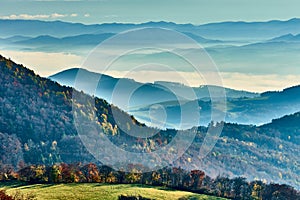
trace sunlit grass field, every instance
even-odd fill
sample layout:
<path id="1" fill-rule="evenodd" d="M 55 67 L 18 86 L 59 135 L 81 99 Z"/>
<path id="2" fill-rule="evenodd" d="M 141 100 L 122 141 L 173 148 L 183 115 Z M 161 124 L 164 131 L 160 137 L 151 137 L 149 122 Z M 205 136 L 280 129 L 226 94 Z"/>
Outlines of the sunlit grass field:
<path id="1" fill-rule="evenodd" d="M 119 195 L 132 195 L 136 196 L 141 195 L 141 196 L 153 199 L 172 200 L 180 199 L 207 200 L 220 200 L 224 198 L 212 197 L 210 196 L 197 194 L 189 192 L 172 190 L 166 188 L 160 187 L 156 187 L 141 185 L 134 185 L 124 184 L 112 185 L 92 183 L 72 184 L 59 184 L 55 185 L 47 184 L 23 185 L 17 184 L 10 184 L 0 183 L 0 189 L 6 189 L 7 193 L 11 194 L 19 190 L 22 193 L 34 193 L 38 200 L 80 200 L 117 200 Z"/>

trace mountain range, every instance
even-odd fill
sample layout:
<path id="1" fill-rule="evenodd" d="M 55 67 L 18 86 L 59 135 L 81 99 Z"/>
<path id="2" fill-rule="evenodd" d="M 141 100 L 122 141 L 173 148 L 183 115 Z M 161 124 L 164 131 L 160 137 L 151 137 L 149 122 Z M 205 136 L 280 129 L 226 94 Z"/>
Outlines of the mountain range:
<path id="1" fill-rule="evenodd" d="M 138 119 L 143 122 L 150 125 L 153 120 L 149 114 L 150 110 L 155 118 L 155 112 L 160 113 L 159 108 L 155 109 L 155 105 L 161 105 L 164 109 L 165 113 L 168 117 L 164 128 L 177 128 L 180 123 L 182 109 L 192 112 L 195 110 L 194 105 L 199 105 L 200 121 L 195 121 L 191 120 L 189 123 L 185 124 L 184 128 L 190 128 L 194 126 L 205 125 L 209 124 L 211 119 L 211 100 L 210 93 L 214 92 L 214 98 L 222 100 L 223 90 L 227 100 L 227 108 L 224 112 L 226 113 L 225 121 L 232 123 L 253 124 L 258 125 L 270 122 L 274 117 L 278 117 L 296 112 L 300 110 L 300 86 L 287 88 L 282 91 L 274 92 L 255 93 L 244 91 L 235 90 L 218 86 L 208 86 L 190 87 L 179 83 L 158 81 L 153 83 L 149 83 L 145 84 L 137 82 L 131 79 L 121 78 L 116 78 L 101 74 L 94 73 L 83 69 L 74 68 L 60 72 L 49 77 L 51 79 L 61 84 L 79 89 L 80 83 L 75 84 L 76 76 L 79 70 L 83 71 L 81 73 L 86 78 L 81 82 L 87 82 L 99 79 L 98 86 L 95 95 L 110 102 L 133 115 Z M 128 104 L 118 100 L 128 99 Z M 116 90 L 118 94 L 116 99 L 113 95 Z M 127 95 L 134 91 L 130 97 Z M 192 90 L 195 95 L 191 95 Z"/>
<path id="2" fill-rule="evenodd" d="M 292 71 L 294 76 L 300 74 L 300 58 L 298 55 L 300 48 L 299 36 L 300 32 L 300 19 L 291 19 L 286 21 L 279 21 L 275 20 L 267 22 L 227 22 L 213 23 L 201 25 L 185 24 L 179 24 L 168 22 L 150 22 L 138 24 L 123 24 L 117 23 L 88 25 L 56 21 L 49 22 L 33 20 L 0 20 L 1 29 L 0 32 L 0 41 L 1 49 L 6 51 L 56 53 L 70 54 L 78 56 L 82 61 L 99 44 L 105 40 L 123 31 L 147 27 L 153 27 L 170 29 L 186 35 L 202 46 L 211 57 L 218 67 L 221 72 L 228 73 L 236 73 L 260 75 L 269 74 L 271 70 L 275 75 L 282 76 L 288 76 Z M 135 59 L 139 59 L 143 58 L 145 62 L 156 60 L 161 60 L 162 53 L 152 53 L 150 54 L 145 52 L 138 55 L 131 55 L 124 65 L 133 67 Z M 165 59 L 165 64 L 169 64 L 173 67 L 183 67 L 181 66 L 175 66 L 177 63 L 171 58 Z M 195 49 L 190 49 L 184 46 L 181 50 L 183 54 L 193 53 Z M 59 66 L 51 66 L 54 69 Z M 76 64 L 78 67 L 81 63 Z"/>
<path id="3" fill-rule="evenodd" d="M 250 38 L 257 39 L 270 39 L 281 35 L 290 34 L 300 34 L 300 19 L 295 19 L 284 21 L 274 20 L 266 22 L 227 22 L 213 23 L 201 25 L 183 24 L 177 24 L 170 22 L 150 22 L 138 24 L 132 24 L 112 23 L 88 25 L 77 23 L 70 23 L 58 21 L 47 22 L 35 20 L 0 20 L 0 26 L 3 27 L 0 34 L 0 37 L 9 37 L 13 35 L 19 35 L 21 32 L 24 36 L 35 37 L 41 35 L 47 35 L 55 37 L 76 36 L 74 35 L 89 34 L 112 33 L 118 33 L 130 29 L 148 27 L 157 27 L 166 28 L 182 32 L 187 32 L 207 38 L 212 38 L 220 40 L 227 39 L 227 40 L 236 39 L 246 39 Z"/>
<path id="4" fill-rule="evenodd" d="M 109 33 L 103 33 L 101 34 L 86 34 L 75 36 L 71 36 L 60 38 L 53 37 L 48 35 L 44 35 L 33 38 L 29 38 L 16 41 L 14 44 L 19 45 L 85 45 L 87 46 L 92 45 L 96 45 L 108 38 L 114 35 L 115 34 Z"/>
<path id="5" fill-rule="evenodd" d="M 97 162 L 88 150 L 89 144 L 83 145 L 83 141 L 78 134 L 74 123 L 74 116 L 79 115 L 83 117 L 86 122 L 95 120 L 99 127 L 111 143 L 128 152 L 153 152 L 162 148 L 173 140 L 175 136 L 183 134 L 182 143 L 186 140 L 192 132 L 196 133 L 193 142 L 179 159 L 173 160 L 168 153 L 158 158 L 151 154 L 154 160 L 159 159 L 163 161 L 168 161 L 169 165 L 178 166 L 187 169 L 202 169 L 208 174 L 214 176 L 220 175 L 237 176 L 243 176 L 251 180 L 258 179 L 273 182 L 289 184 L 298 188 L 300 187 L 300 162 L 299 158 L 300 116 L 299 112 L 282 118 L 276 119 L 269 123 L 261 126 L 224 123 L 212 123 L 207 127 L 200 126 L 191 130 L 179 131 L 172 129 L 161 130 L 148 127 L 116 107 L 111 105 L 104 100 L 83 93 L 68 87 L 62 86 L 46 78 L 42 78 L 23 66 L 1 56 L 0 61 L 0 136 L 1 142 L 0 154 L 1 166 L 11 165 L 17 168 L 29 164 L 42 164 L 49 165 L 59 162 L 73 163 L 78 162 Z M 212 150 L 204 157 L 199 153 L 210 128 L 214 129 L 224 126 L 221 134 Z M 293 94 L 296 87 L 279 92 L 262 93 L 260 98 L 266 97 L 281 101 L 283 94 Z M 99 159 L 104 162 L 113 159 L 121 159 L 115 152 L 111 152 L 110 157 Z M 138 138 L 131 136 L 135 133 L 152 135 L 144 138 Z M 90 114 L 93 110 L 96 115 L 95 119 Z M 127 125 L 123 127 L 115 126 L 121 123 Z M 74 94 L 81 98 L 74 100 Z M 109 151 L 99 145 L 105 152 Z M 83 104 L 85 99 L 89 104 Z M 84 130 L 89 134 L 89 129 Z M 115 119 L 116 113 L 119 117 Z M 93 101 L 95 105 L 91 107 Z"/>

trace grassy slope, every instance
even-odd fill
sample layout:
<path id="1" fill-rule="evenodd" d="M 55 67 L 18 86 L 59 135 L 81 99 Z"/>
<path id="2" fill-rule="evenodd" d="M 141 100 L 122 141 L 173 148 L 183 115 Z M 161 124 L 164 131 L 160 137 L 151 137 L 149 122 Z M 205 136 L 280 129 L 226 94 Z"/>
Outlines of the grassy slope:
<path id="1" fill-rule="evenodd" d="M 178 199 L 182 197 L 186 197 L 190 199 L 211 200 L 220 200 L 223 198 L 214 197 L 187 192 L 182 191 L 170 190 L 160 187 L 153 187 L 147 186 L 122 184 L 118 185 L 108 185 L 92 183 L 76 184 L 68 184 L 48 185 L 44 184 L 28 185 L 22 185 L 24 186 L 10 184 L 10 185 L 0 184 L 0 189 L 7 189 L 7 193 L 13 193 L 14 191 L 19 190 L 23 193 L 32 193 L 36 194 L 38 200 L 44 199 L 55 200 L 65 200 L 70 199 L 91 200 L 95 199 L 108 200 L 117 200 L 119 195 L 123 194 L 132 195 L 142 195 L 140 196 L 156 199 L 166 199 L 164 200 Z"/>

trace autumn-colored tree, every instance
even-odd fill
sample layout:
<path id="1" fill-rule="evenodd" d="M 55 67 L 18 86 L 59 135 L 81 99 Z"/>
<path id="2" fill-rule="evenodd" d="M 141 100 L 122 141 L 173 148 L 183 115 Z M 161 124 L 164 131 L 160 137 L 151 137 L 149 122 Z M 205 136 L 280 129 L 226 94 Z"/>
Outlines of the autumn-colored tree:
<path id="1" fill-rule="evenodd" d="M 205 175 L 205 173 L 203 171 L 199 170 L 192 170 L 190 174 L 191 180 L 191 184 L 193 189 L 199 189 L 201 187 L 203 179 L 204 179 Z"/>
<path id="2" fill-rule="evenodd" d="M 262 200 L 262 199 L 263 183 L 260 181 L 256 181 L 251 184 L 252 185 L 252 189 L 251 196 L 254 200 Z"/>
<path id="3" fill-rule="evenodd" d="M 75 169 L 77 168 L 73 165 L 70 165 L 63 163 L 59 166 L 61 166 L 61 171 L 62 181 L 68 183 L 80 182 L 79 181 L 80 179 L 78 175 L 78 170 L 80 169 Z"/>
<path id="4" fill-rule="evenodd" d="M 116 172 L 112 171 L 107 175 L 105 182 L 108 183 L 117 183 L 117 179 L 118 181 L 117 177 Z"/>
<path id="5" fill-rule="evenodd" d="M 81 170 L 86 180 L 86 182 L 101 182 L 101 179 L 98 168 L 95 164 L 91 163 L 88 164 L 81 168 Z"/>
<path id="6" fill-rule="evenodd" d="M 171 177 L 172 181 L 172 185 L 173 187 L 177 187 L 182 188 L 183 186 L 183 179 L 185 174 L 185 170 L 184 170 L 181 168 L 173 167 L 172 170 L 172 175 Z"/>
<path id="7" fill-rule="evenodd" d="M 161 174 L 155 171 L 154 170 L 151 174 L 152 182 L 153 185 L 161 185 L 162 183 L 162 181 Z"/>
<path id="8" fill-rule="evenodd" d="M 54 165 L 53 165 L 50 170 L 50 175 L 49 179 L 51 183 L 57 183 L 62 181 L 61 170 L 60 166 Z"/>
<path id="9" fill-rule="evenodd" d="M 112 173 L 110 173 L 114 171 L 111 167 L 104 165 L 100 166 L 99 169 L 100 175 L 102 182 L 107 182 L 112 181 Z M 110 178 L 108 178 L 109 176 L 110 174 Z"/>
<path id="10" fill-rule="evenodd" d="M 33 166 L 28 166 L 20 170 L 19 171 L 18 173 L 20 180 L 32 182 L 30 183 L 39 183 L 48 182 L 48 177 L 46 173 L 46 167 L 43 165 L 34 166 L 32 165 Z"/>
<path id="11" fill-rule="evenodd" d="M 131 172 L 126 175 L 126 182 L 129 183 L 137 183 L 141 180 L 142 174 L 143 173 L 141 173 L 135 169 L 134 168 Z"/>

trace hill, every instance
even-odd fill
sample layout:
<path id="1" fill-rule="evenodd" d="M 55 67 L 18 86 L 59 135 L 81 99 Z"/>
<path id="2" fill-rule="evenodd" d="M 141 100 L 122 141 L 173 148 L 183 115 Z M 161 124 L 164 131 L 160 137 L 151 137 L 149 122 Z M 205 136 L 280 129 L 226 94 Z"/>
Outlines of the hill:
<path id="1" fill-rule="evenodd" d="M 202 103 L 198 105 L 206 107 L 203 111 L 206 113 L 202 115 L 205 122 L 200 125 L 206 125 L 209 123 L 210 115 L 209 111 L 206 109 L 209 105 L 210 97 L 210 92 L 213 92 L 216 99 L 222 97 L 224 90 L 227 99 L 229 100 L 243 98 L 250 98 L 259 97 L 259 94 L 245 91 L 236 90 L 228 88 L 224 88 L 219 86 L 205 85 L 197 87 L 190 87 L 179 83 L 173 82 L 158 81 L 151 83 L 144 84 L 127 78 L 115 78 L 107 75 L 91 72 L 84 69 L 73 68 L 71 69 L 65 70 L 49 77 L 52 80 L 64 85 L 77 88 L 78 90 L 78 82 L 76 86 L 75 81 L 78 71 L 81 70 L 81 74 L 85 77 L 85 82 L 94 79 L 100 79 L 98 85 L 95 95 L 102 98 L 128 112 L 144 122 L 151 122 L 149 118 L 145 117 L 145 113 L 148 113 L 152 106 L 156 104 L 160 104 L 164 106 L 169 116 L 171 116 L 167 122 L 167 128 L 171 128 L 178 127 L 175 125 L 180 123 L 180 109 L 177 105 L 184 103 L 184 107 L 189 110 L 193 110 L 194 109 L 188 107 L 194 105 L 187 102 L 200 99 Z M 189 128 L 193 126 L 197 126 L 201 123 L 192 121 L 183 127 L 185 128 Z M 129 100 L 128 105 L 117 100 L 120 99 L 127 99 Z M 113 95 L 117 90 L 117 98 L 113 99 Z M 191 95 L 191 91 L 194 91 L 194 95 Z M 130 98 L 128 99 L 128 94 L 131 94 Z"/>
<path id="2" fill-rule="evenodd" d="M 300 124 L 300 114 L 298 111 L 298 113 L 287 115 L 279 119 L 275 119 L 270 123 L 261 126 L 261 128 L 264 132 L 286 141 L 289 141 L 296 144 L 300 145 L 300 132 L 299 128 L 300 128 L 298 124 Z"/>
<path id="3" fill-rule="evenodd" d="M 212 150 L 204 157 L 200 153 L 208 134 L 208 127 L 199 127 L 183 131 L 177 131 L 172 129 L 160 130 L 148 127 L 140 123 L 134 118 L 103 100 L 86 95 L 71 88 L 62 86 L 48 79 L 39 77 L 34 72 L 3 57 L 0 57 L 0 133 L 1 144 L 0 152 L 1 168 L 10 165 L 16 168 L 31 164 L 38 164 L 51 165 L 58 162 L 73 163 L 80 162 L 84 163 L 95 162 L 99 163 L 88 151 L 89 144 L 82 145 L 83 140 L 79 136 L 74 125 L 73 109 L 75 108 L 76 113 L 84 118 L 84 122 L 95 121 L 101 130 L 100 136 L 106 136 L 112 144 L 126 152 L 149 153 L 166 148 L 178 136 L 180 142 L 175 144 L 186 146 L 182 149 L 173 148 L 164 154 L 151 154 L 150 160 L 162 162 L 167 165 L 178 166 L 187 170 L 196 169 L 202 169 L 209 175 L 214 177 L 221 174 L 227 175 L 231 177 L 242 176 L 252 180 L 256 179 L 274 182 L 289 184 L 298 188 L 300 187 L 299 133 L 300 127 L 298 113 L 287 119 L 290 123 L 285 126 L 287 133 L 279 124 L 283 124 L 287 121 L 286 117 L 274 121 L 265 127 L 261 126 L 231 124 L 225 123 L 221 134 Z M 114 152 L 110 152 L 111 157 L 98 158 L 103 162 L 127 159 L 127 165 L 130 160 L 119 155 Z M 95 135 L 96 146 L 106 152 L 108 146 L 100 145 L 102 141 L 96 138 L 100 135 Z M 223 123 L 213 123 L 209 127 L 212 131 L 222 128 Z M 151 161 L 142 159 L 138 162 L 146 166 L 151 166 Z M 190 146 L 185 142 L 194 134 L 193 142 Z M 80 97 L 75 103 L 71 95 L 76 95 Z M 90 114 L 94 110 L 96 115 L 95 119 Z M 174 159 L 173 155 L 181 155 L 178 159 Z M 89 103 L 84 104 L 81 100 L 85 100 Z M 131 160 L 139 159 L 132 156 Z M 83 129 L 89 134 L 89 129 Z M 93 101 L 96 105 L 91 107 Z M 183 152 L 182 156 L 178 150 Z"/>
<path id="4" fill-rule="evenodd" d="M 69 69 L 51 76 L 49 78 L 61 84 L 77 88 L 79 84 L 75 82 L 77 74 L 79 70 L 84 77 L 84 80 L 80 80 L 83 82 L 87 82 L 90 80 L 95 80 L 100 79 L 98 85 L 97 89 L 95 93 L 99 98 L 103 98 L 112 103 L 124 110 L 128 110 L 128 108 L 133 107 L 157 103 L 161 101 L 166 101 L 175 100 L 178 98 L 167 88 L 159 85 L 148 83 L 150 84 L 143 84 L 135 81 L 131 79 L 124 78 L 120 79 L 109 76 L 91 72 L 83 69 L 73 68 L 75 69 Z M 118 103 L 115 99 L 114 92 L 115 88 L 118 88 L 118 99 L 127 99 L 128 94 L 131 94 L 132 90 L 134 92 L 130 98 L 129 105 L 123 105 L 122 102 Z M 179 97 L 181 100 L 186 99 L 183 97 Z"/>
<path id="5" fill-rule="evenodd" d="M 282 91 L 267 92 L 253 96 L 249 95 L 249 97 L 239 97 L 238 94 L 243 95 L 243 91 L 236 92 L 235 90 L 230 97 L 230 90 L 226 89 L 227 105 L 226 111 L 225 122 L 232 123 L 247 124 L 260 125 L 271 122 L 272 119 L 297 112 L 300 110 L 300 86 L 295 86 L 293 87 L 287 88 Z M 191 101 L 187 101 L 181 105 L 177 101 L 161 102 L 161 106 L 165 108 L 167 115 L 171 117 L 168 122 L 170 125 L 179 123 L 178 119 L 180 119 L 181 114 L 180 109 L 193 110 L 193 105 L 197 103 L 200 107 L 199 113 L 202 115 L 199 122 L 190 123 L 189 126 L 206 125 L 210 122 L 211 112 L 211 104 L 208 91 L 206 98 L 209 101 L 202 99 Z M 150 111 L 153 106 L 152 104 L 146 106 L 135 108 L 128 111 L 137 118 L 141 119 L 145 124 L 152 120 L 145 115 Z M 216 91 L 220 90 L 222 88 L 212 88 Z M 195 92 L 199 92 L 196 88 Z M 246 92 L 245 96 L 247 96 Z"/>
<path id="6" fill-rule="evenodd" d="M 1 94 L 0 99 L 0 132 L 2 132 L 2 141 L 10 141 L 11 145 L 0 150 L 2 151 L 1 160 L 2 164 L 12 164 L 16 167 L 21 161 L 28 164 L 40 163 L 49 164 L 59 162 L 82 162 L 94 160 L 90 154 L 83 146 L 73 123 L 72 102 L 72 95 L 78 94 L 92 100 L 92 97 L 78 92 L 69 87 L 64 87 L 48 79 L 38 76 L 32 71 L 1 56 L 0 59 L 0 90 Z M 112 112 L 122 116 L 128 126 L 141 125 L 130 116 L 127 115 L 117 108 L 113 108 L 105 101 L 100 99 L 96 99 L 95 104 L 100 123 L 105 122 L 108 127 L 107 131 L 113 130 L 116 123 L 114 122 Z M 21 158 L 16 160 L 11 154 L 13 148 L 15 152 L 15 158 Z M 90 110 L 84 110 L 85 106 L 82 104 L 83 113 L 88 113 Z M 104 119 L 110 122 L 103 121 Z"/>
<path id="7" fill-rule="evenodd" d="M 179 94 L 183 94 L 184 98 L 181 99 L 188 99 L 193 100 L 188 93 L 187 90 L 192 89 L 195 91 L 196 98 L 204 100 L 210 98 L 209 90 L 215 91 L 213 93 L 219 94 L 225 89 L 226 97 L 230 99 L 232 98 L 251 97 L 258 97 L 259 95 L 258 93 L 250 92 L 239 90 L 230 89 L 230 88 L 223 88 L 219 86 L 208 85 L 204 85 L 197 87 L 192 88 L 183 84 L 175 82 L 157 81 L 156 80 L 153 84 L 149 83 L 148 85 L 152 85 L 154 87 L 167 89 L 168 88 L 175 91 L 179 91 Z M 65 70 L 49 76 L 50 79 L 59 83 L 66 86 L 75 87 L 75 81 L 79 68 L 71 68 L 66 70 Z M 96 76 L 101 77 L 99 84 L 99 90 L 103 89 L 107 90 L 106 92 L 112 93 L 114 87 L 119 80 L 120 82 L 120 78 L 116 78 L 103 74 L 88 71 L 84 69 L 79 69 L 83 71 L 86 77 L 92 76 Z M 129 81 L 128 84 L 137 85 L 137 88 L 143 84 L 130 79 L 130 83 Z M 107 99 L 107 96 L 103 96 L 103 91 L 99 93 L 99 97 L 102 98 Z M 122 78 L 122 84 L 126 79 L 127 78 Z M 144 94 L 147 94 L 147 91 L 143 91 Z M 101 78 L 106 79 L 102 82 Z M 107 85 L 111 85 L 109 89 Z M 176 100 L 174 99 L 168 99 L 171 100 Z M 160 102 L 164 101 L 162 99 Z M 138 106 L 137 104 L 133 106 Z"/>

